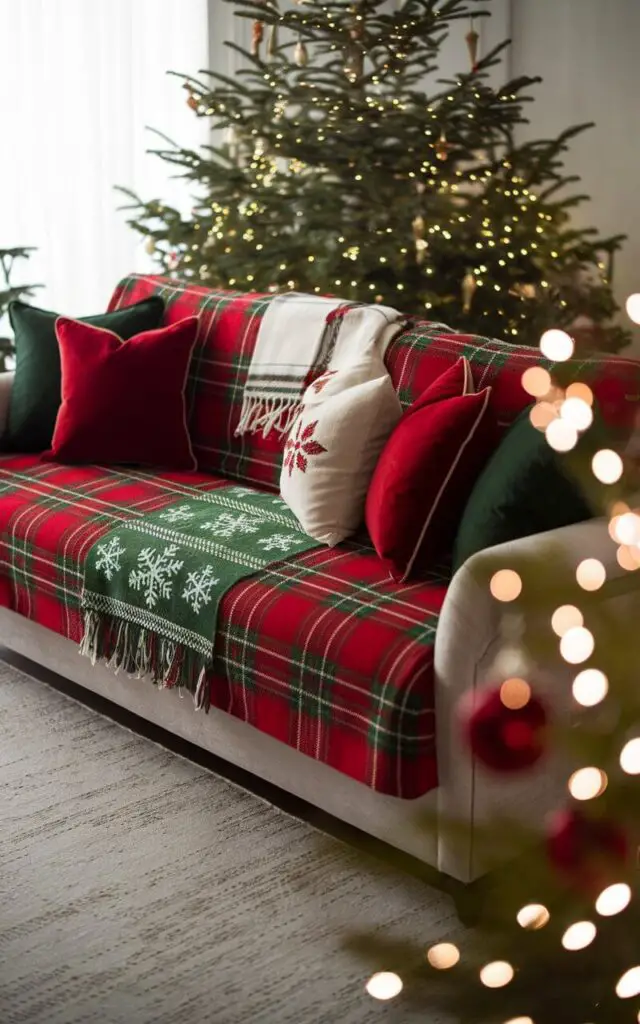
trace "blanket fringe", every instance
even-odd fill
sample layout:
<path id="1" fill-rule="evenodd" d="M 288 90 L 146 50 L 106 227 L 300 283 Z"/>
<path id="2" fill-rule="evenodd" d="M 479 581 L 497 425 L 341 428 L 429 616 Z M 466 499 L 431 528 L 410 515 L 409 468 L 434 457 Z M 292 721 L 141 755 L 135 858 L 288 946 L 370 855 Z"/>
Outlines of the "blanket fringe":
<path id="1" fill-rule="evenodd" d="M 210 703 L 209 691 L 212 663 L 211 659 L 133 623 L 88 610 L 84 614 L 84 633 L 79 646 L 79 653 L 90 659 L 93 666 L 100 660 L 116 674 L 122 670 L 132 678 L 150 677 L 155 685 L 161 688 L 183 688 L 193 694 L 196 710 L 208 710 Z"/>
<path id="2" fill-rule="evenodd" d="M 301 408 L 301 403 L 298 397 L 290 397 L 270 398 L 258 395 L 245 395 L 243 402 L 240 419 L 235 431 L 235 436 L 262 431 L 262 436 L 266 437 L 273 429 L 281 436 L 286 436 L 290 430 Z"/>

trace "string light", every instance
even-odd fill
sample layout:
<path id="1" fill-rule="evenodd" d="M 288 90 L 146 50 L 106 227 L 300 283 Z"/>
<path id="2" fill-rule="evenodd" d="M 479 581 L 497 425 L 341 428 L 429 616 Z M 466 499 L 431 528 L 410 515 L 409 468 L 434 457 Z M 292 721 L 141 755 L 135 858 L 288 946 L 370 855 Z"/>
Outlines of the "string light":
<path id="1" fill-rule="evenodd" d="M 570 605 L 564 605 L 557 608 L 554 612 L 551 619 L 551 625 L 554 632 L 561 638 L 569 629 L 582 626 L 584 622 L 583 615 L 577 607 Z"/>
<path id="2" fill-rule="evenodd" d="M 401 978 L 396 974 L 392 972 L 378 972 L 371 977 L 366 984 L 365 988 L 369 995 L 378 1000 L 385 1001 L 395 998 L 402 991 L 403 985 Z"/>
<path id="3" fill-rule="evenodd" d="M 608 679 L 599 669 L 585 669 L 575 677 L 572 689 L 575 700 L 584 707 L 592 707 L 601 702 L 607 694 L 609 687 Z"/>
<path id="4" fill-rule="evenodd" d="M 635 324 L 640 324 L 640 293 L 633 293 L 626 301 L 626 310 L 629 317 Z"/>
<path id="5" fill-rule="evenodd" d="M 621 999 L 631 998 L 640 995 L 640 966 L 636 966 L 628 970 L 619 980 L 616 986 L 616 993 Z"/>
<path id="6" fill-rule="evenodd" d="M 577 951 L 586 948 L 594 940 L 597 931 L 596 927 L 592 922 L 586 921 L 582 921 L 572 925 L 565 931 L 561 941 L 564 948 L 569 951 Z"/>
<path id="7" fill-rule="evenodd" d="M 584 801 L 594 799 L 601 795 L 607 787 L 608 783 L 608 779 L 606 773 L 595 767 L 587 767 L 578 770 L 571 775 L 568 785 L 569 791 L 575 800 Z"/>
<path id="8" fill-rule="evenodd" d="M 502 569 L 493 574 L 489 585 L 492 596 L 497 600 L 504 602 L 510 602 L 517 599 L 522 590 L 522 581 L 518 573 L 513 570 L 507 569 Z"/>
<path id="9" fill-rule="evenodd" d="M 593 635 L 589 630 L 581 626 L 579 627 L 572 627 L 565 632 L 560 641 L 560 652 L 564 660 L 572 664 L 578 664 L 588 659 L 593 652 L 595 644 Z"/>
<path id="10" fill-rule="evenodd" d="M 625 745 L 620 755 L 620 765 L 625 773 L 631 775 L 636 775 L 640 774 L 640 738 L 634 738 Z"/>
<path id="11" fill-rule="evenodd" d="M 544 332 L 540 340 L 540 348 L 542 353 L 549 359 L 556 362 L 561 362 L 570 359 L 574 350 L 574 344 L 573 340 L 566 332 L 559 329 L 552 329 Z"/>
<path id="12" fill-rule="evenodd" d="M 547 442 L 552 449 L 559 452 L 567 452 L 574 448 L 578 440 L 578 434 L 574 426 L 565 420 L 557 418 L 555 418 L 546 426 L 545 435 Z"/>
<path id="13" fill-rule="evenodd" d="M 614 451 L 610 449 L 601 449 L 593 456 L 592 463 L 592 470 L 597 479 L 604 484 L 612 484 L 618 481 L 622 475 L 623 471 L 623 463 L 621 457 Z"/>
<path id="14" fill-rule="evenodd" d="M 519 710 L 527 705 L 531 697 L 531 689 L 528 683 L 523 679 L 516 677 L 512 677 L 504 682 L 500 689 L 500 698 L 503 705 L 510 710 Z"/>
<path id="15" fill-rule="evenodd" d="M 547 908 L 541 904 L 529 904 L 520 909 L 517 915 L 517 922 L 524 930 L 538 930 L 545 926 L 550 921 L 550 914 Z"/>
<path id="16" fill-rule="evenodd" d="M 453 943 L 440 943 L 430 948 L 427 953 L 427 960 L 432 967 L 438 970 L 447 970 L 457 965 L 460 960 L 460 951 Z"/>
<path id="17" fill-rule="evenodd" d="M 602 916 L 609 917 L 622 912 L 629 904 L 632 897 L 632 893 L 630 887 L 625 883 L 618 883 L 610 886 L 601 892 L 596 901 L 595 906 L 596 911 Z"/>
<path id="18" fill-rule="evenodd" d="M 576 398 L 580 399 L 588 405 L 592 406 L 594 402 L 594 396 L 592 391 L 586 384 L 579 382 L 570 383 L 566 390 L 566 395 L 567 399 L 572 398 Z"/>
<path id="19" fill-rule="evenodd" d="M 512 965 L 505 961 L 494 961 L 484 966 L 480 972 L 480 979 L 483 985 L 489 988 L 500 988 L 505 986 L 510 983 L 514 976 L 514 971 Z"/>
<path id="20" fill-rule="evenodd" d="M 572 426 L 575 430 L 582 431 L 586 430 L 593 423 L 593 413 L 590 405 L 581 398 L 577 397 L 569 397 L 561 404 L 560 413 L 561 418 Z"/>
<path id="21" fill-rule="evenodd" d="M 628 545 L 637 544 L 640 539 L 640 517 L 634 513 L 627 512 L 615 517 L 615 522 L 612 521 L 612 525 L 613 538 L 622 544 Z"/>
<path id="22" fill-rule="evenodd" d="M 606 580 L 606 570 L 603 564 L 598 559 L 590 558 L 580 562 L 576 570 L 576 579 L 578 584 L 583 590 L 591 592 L 595 591 L 601 588 Z"/>
<path id="23" fill-rule="evenodd" d="M 548 393 L 551 388 L 551 377 L 549 373 L 541 367 L 531 367 L 523 373 L 521 381 L 524 390 L 533 397 L 537 398 L 541 398 Z"/>

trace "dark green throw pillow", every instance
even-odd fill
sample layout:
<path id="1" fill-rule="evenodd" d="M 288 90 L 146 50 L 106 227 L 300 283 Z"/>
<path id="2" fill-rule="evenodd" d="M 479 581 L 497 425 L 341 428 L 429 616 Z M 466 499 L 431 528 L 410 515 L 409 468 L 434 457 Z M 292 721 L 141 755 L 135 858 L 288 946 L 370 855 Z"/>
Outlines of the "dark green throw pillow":
<path id="1" fill-rule="evenodd" d="M 590 519 L 593 514 L 577 486 L 563 471 L 561 458 L 548 444 L 543 434 L 531 426 L 528 409 L 513 424 L 477 480 L 464 511 L 454 546 L 453 561 L 454 571 L 477 551 L 505 542 Z"/>
<path id="2" fill-rule="evenodd" d="M 15 336 L 16 366 L 6 430 L 2 438 L 2 450 L 16 452 L 41 452 L 50 448 L 56 419 L 61 402 L 61 372 L 59 352 L 55 329 L 58 314 L 31 306 L 20 301 L 13 301 L 9 307 L 10 320 Z M 158 295 L 109 313 L 81 318 L 83 322 L 111 330 L 125 341 L 140 332 L 155 329 L 163 324 L 164 302 Z"/>

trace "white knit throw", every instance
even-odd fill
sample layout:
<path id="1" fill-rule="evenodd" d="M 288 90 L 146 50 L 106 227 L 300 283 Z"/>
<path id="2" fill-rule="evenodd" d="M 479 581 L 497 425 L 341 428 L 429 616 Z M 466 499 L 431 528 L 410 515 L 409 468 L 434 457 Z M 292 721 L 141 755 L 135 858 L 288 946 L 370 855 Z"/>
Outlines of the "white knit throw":
<path id="1" fill-rule="evenodd" d="M 284 436 L 288 433 L 300 409 L 302 395 L 311 376 L 363 359 L 368 351 L 383 356 L 389 342 L 401 326 L 402 314 L 388 306 L 351 303 L 339 298 L 329 298 L 297 293 L 286 293 L 271 300 L 261 323 L 244 387 L 242 411 L 235 435 L 260 432 L 265 436 L 274 429 Z M 344 311 L 331 319 L 330 314 L 339 309 Z"/>

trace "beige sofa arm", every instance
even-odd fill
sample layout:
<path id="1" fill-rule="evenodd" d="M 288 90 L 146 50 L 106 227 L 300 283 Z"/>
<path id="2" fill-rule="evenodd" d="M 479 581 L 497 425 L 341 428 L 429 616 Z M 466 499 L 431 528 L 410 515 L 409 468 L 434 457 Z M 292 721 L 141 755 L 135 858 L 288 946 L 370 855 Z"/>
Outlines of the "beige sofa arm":
<path id="1" fill-rule="evenodd" d="M 553 581 L 560 590 L 541 627 L 549 629 L 549 617 L 556 606 L 568 600 L 581 605 L 586 614 L 588 605 L 605 601 L 620 623 L 627 624 L 630 642 L 637 644 L 637 624 L 640 619 L 640 573 L 628 573 L 616 562 L 617 545 L 610 539 L 606 519 L 597 519 L 514 541 L 477 553 L 455 574 L 443 605 L 435 643 L 436 726 L 440 783 L 438 794 L 438 813 L 468 823 L 468 841 L 461 844 L 439 834 L 439 868 L 470 881 L 485 869 L 473 837 L 474 825 L 498 811 L 535 827 L 542 826 L 546 813 L 561 801 L 566 793 L 567 765 L 554 755 L 535 768 L 520 775 L 497 775 L 484 769 L 473 757 L 459 729 L 458 704 L 464 693 L 491 681 L 496 655 L 503 646 L 500 626 L 506 607 L 491 597 L 487 581 L 497 568 L 517 567 L 519 560 L 542 556 L 548 547 Z M 546 664 L 535 663 L 533 684 L 558 716 L 565 718 L 577 713 L 570 686 L 580 667 L 566 665 L 557 655 Z M 604 565 L 608 578 L 600 590 L 591 594 L 576 592 L 574 571 L 584 558 L 598 558 Z M 566 599 L 559 597 L 566 584 Z M 593 664 L 597 664 L 597 644 Z"/>
<path id="2" fill-rule="evenodd" d="M 14 371 L 0 372 L 0 437 L 3 435 L 7 424 L 9 407 L 14 377 Z"/>

